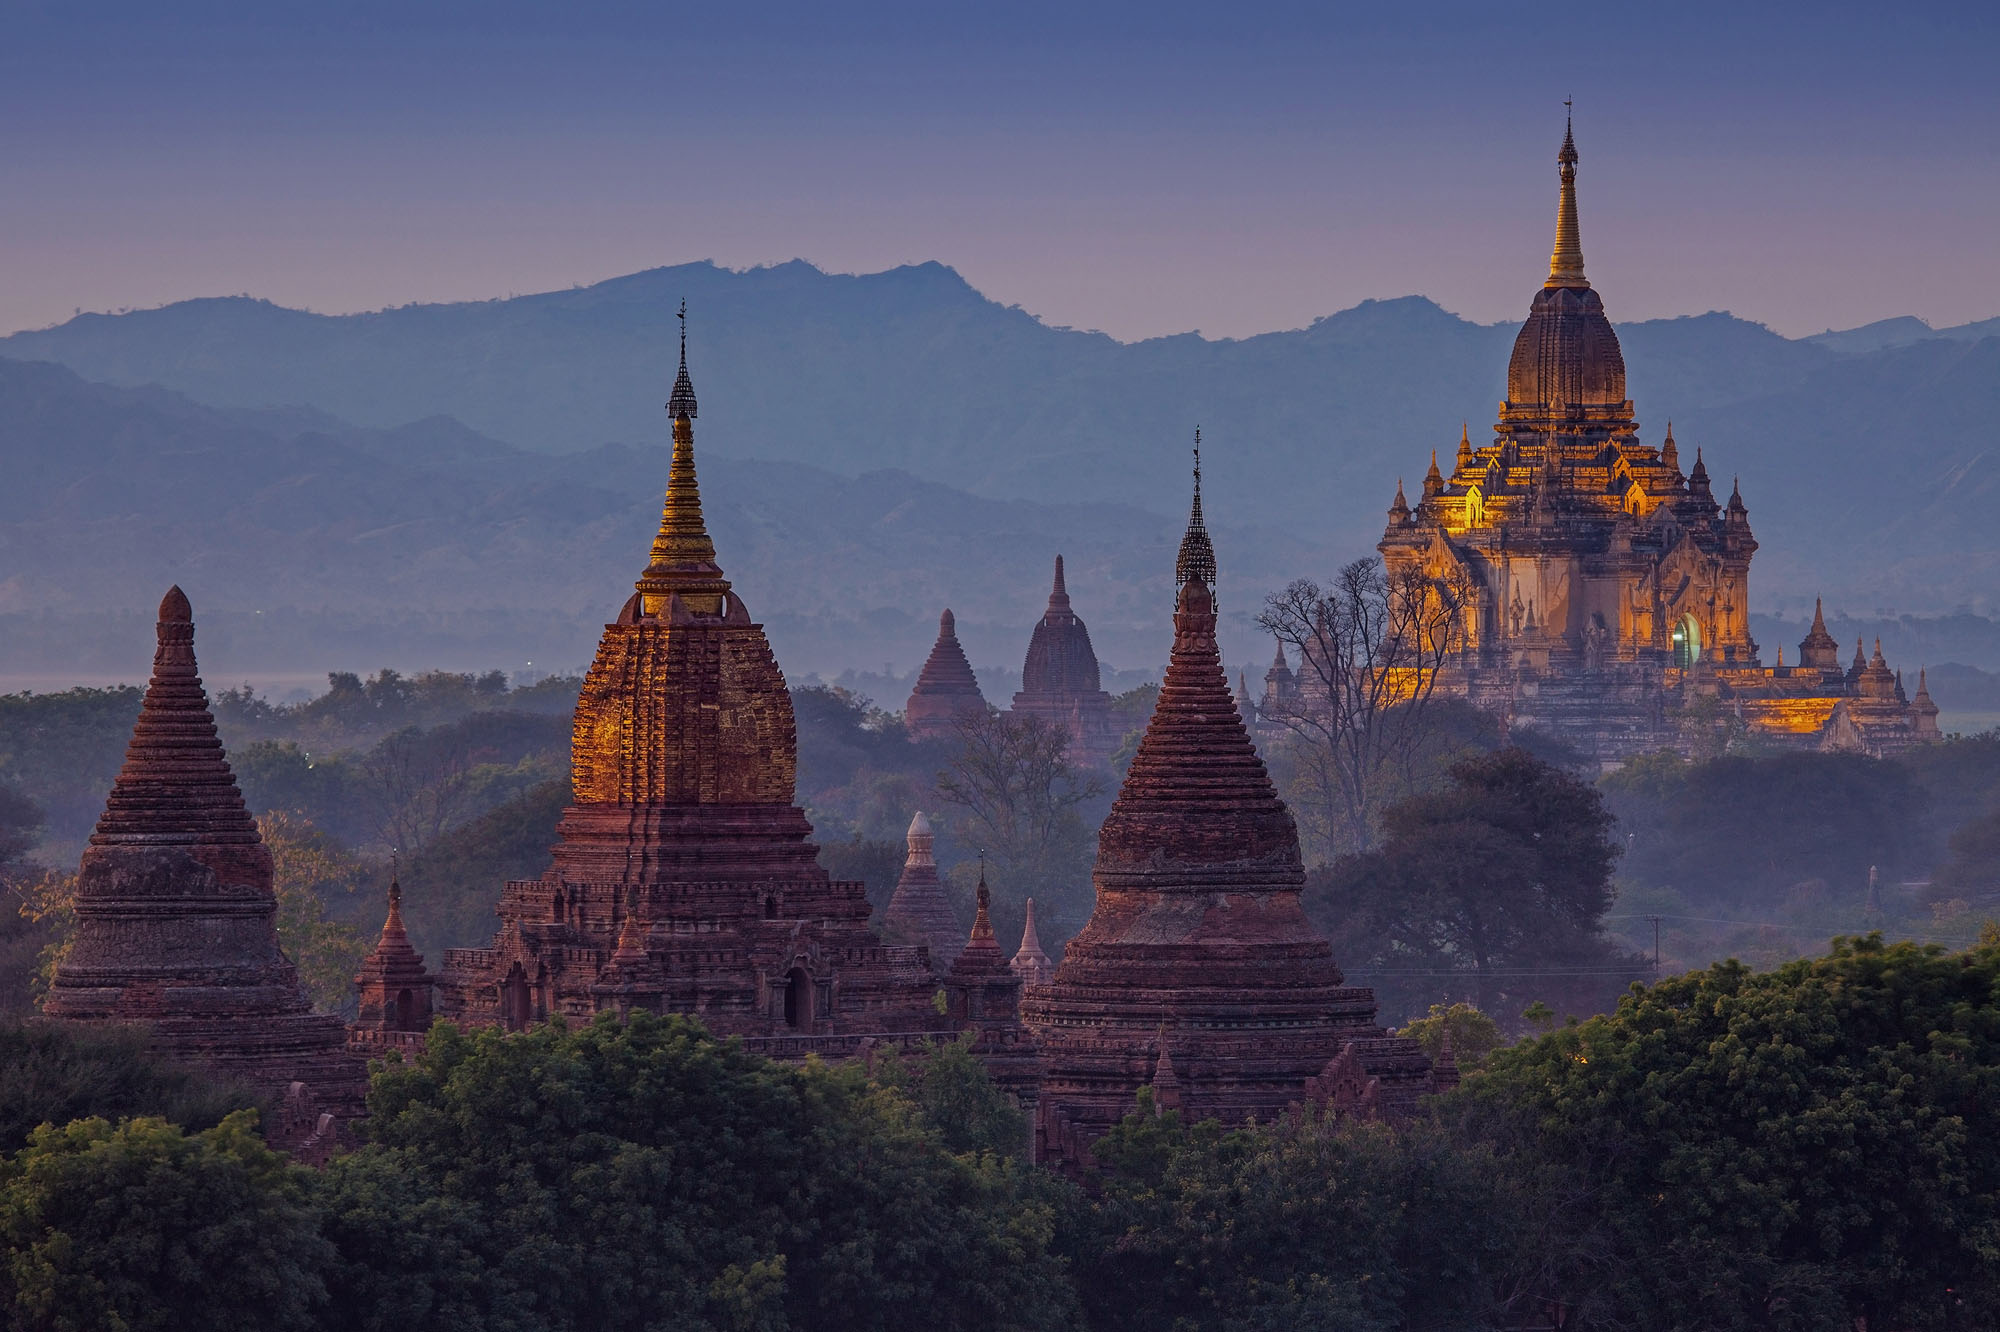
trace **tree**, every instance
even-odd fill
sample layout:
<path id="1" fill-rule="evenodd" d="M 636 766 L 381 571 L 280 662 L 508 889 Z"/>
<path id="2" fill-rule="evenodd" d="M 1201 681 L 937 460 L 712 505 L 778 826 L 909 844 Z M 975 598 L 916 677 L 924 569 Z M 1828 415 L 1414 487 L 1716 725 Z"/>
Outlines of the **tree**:
<path id="1" fill-rule="evenodd" d="M 1101 1332 L 1276 1332 L 1280 1329 L 1347 1332 L 1483 1327 L 1494 1302 L 1496 1273 L 1514 1260 L 1516 1218 L 1489 1148 L 1462 1148 L 1433 1126 L 1342 1122 L 1307 1107 L 1270 1124 L 1225 1131 L 1214 1120 L 1187 1128 L 1176 1111 L 1156 1116 L 1143 1096 L 1140 1108 L 1093 1149 L 1104 1170 L 1100 1196 L 1081 1223 L 1077 1271 L 1090 1325 Z"/>
<path id="2" fill-rule="evenodd" d="M 41 808 L 24 794 L 4 781 L 0 781 L 0 876 L 19 870 L 23 859 L 38 843 L 46 818 Z"/>
<path id="3" fill-rule="evenodd" d="M 1408 1022 L 1398 1029 L 1398 1034 L 1415 1040 L 1434 1061 L 1445 1054 L 1447 1039 L 1453 1061 L 1461 1071 L 1472 1071 L 1482 1066 L 1490 1053 L 1506 1042 L 1499 1025 L 1491 1017 L 1468 1003 L 1432 1004 L 1427 1016 Z"/>
<path id="4" fill-rule="evenodd" d="M 1541 1289 L 1568 1302 L 1581 1325 L 1639 1329 L 1961 1328 L 2000 1322 L 2000 1209 L 2000 948 L 1959 953 L 1872 938 L 1837 941 L 1830 954 L 1757 974 L 1732 961 L 1660 982 L 1626 997 L 1614 1012 L 1501 1051 L 1453 1098 L 1467 1132 L 1492 1142 L 1516 1179 L 1588 1181 L 1571 1192 L 1545 1248 L 1554 1259 Z"/>
<path id="5" fill-rule="evenodd" d="M 968 1033 L 955 1041 L 938 1045 L 916 1058 L 904 1058 L 892 1050 L 876 1058 L 873 1071 L 875 1080 L 908 1096 L 921 1110 L 925 1123 L 947 1149 L 954 1152 L 988 1152 L 1019 1158 L 1028 1146 L 1029 1126 L 1025 1115 L 996 1084 L 972 1050 L 974 1034 Z"/>
<path id="6" fill-rule="evenodd" d="M 331 1226 L 346 1254 L 332 1281 L 334 1318 L 341 1326 L 389 1327 L 381 1301 L 391 1294 L 405 1332 L 484 1325 L 528 1330 L 675 1328 L 958 1329 L 1070 1327 L 1073 1302 L 1051 1246 L 1061 1189 L 1041 1171 L 991 1155 L 953 1154 L 926 1129 L 916 1105 L 855 1067 L 779 1066 L 709 1036 L 691 1020 L 639 1013 L 623 1024 L 605 1016 L 577 1030 L 553 1024 L 515 1035 L 438 1026 L 415 1062 L 376 1075 L 365 1130 L 372 1143 L 326 1170 Z M 382 1279 L 383 1256 L 398 1253 L 396 1281 Z"/>
<path id="7" fill-rule="evenodd" d="M 1297 697 L 1269 715 L 1289 733 L 1293 758 L 1312 801 L 1302 813 L 1309 828 L 1333 845 L 1364 851 L 1374 841 L 1374 823 L 1387 785 L 1399 779 L 1407 787 L 1427 736 L 1427 713 L 1443 664 L 1464 646 L 1464 626 L 1471 590 L 1461 576 L 1434 576 L 1414 567 L 1388 572 L 1379 559 L 1368 558 L 1344 566 L 1329 587 L 1301 579 L 1269 598 L 1258 623 L 1287 647 L 1300 666 Z"/>
<path id="8" fill-rule="evenodd" d="M 960 723 L 961 745 L 937 780 L 938 793 L 967 816 L 949 829 L 959 846 L 984 850 L 996 865 L 996 887 L 1004 890 L 1007 907 L 1017 909 L 1026 897 L 1035 896 L 1044 913 L 1044 928 L 1055 927 L 1051 941 L 1060 941 L 1088 912 L 1092 828 L 1083 815 L 1084 809 L 1106 793 L 1101 776 L 1070 764 L 1067 729 L 1032 717 L 991 713 Z"/>
<path id="9" fill-rule="evenodd" d="M 326 1011 L 340 1011 L 353 1001 L 352 980 L 371 944 L 353 925 L 327 915 L 329 903 L 351 905 L 363 882 L 377 878 L 376 873 L 301 816 L 270 810 L 259 818 L 261 834 L 274 862 L 273 886 L 278 906 L 276 925 L 281 945 L 297 969 L 304 987 L 316 1005 Z"/>
<path id="10" fill-rule="evenodd" d="M 0 1297 L 17 1326 L 62 1329 L 112 1328 L 134 1332 L 173 1332 L 186 1328 L 267 1332 L 314 1328 L 326 1294 L 322 1275 L 333 1255 L 305 1193 L 304 1171 L 268 1149 L 254 1130 L 255 1112 L 238 1111 L 213 1128 L 190 1136 L 160 1118 L 137 1118 L 114 1126 L 100 1117 L 36 1129 L 26 1149 L 0 1167 L 0 1228 L 9 1252 L 0 1276 Z"/>
<path id="11" fill-rule="evenodd" d="M 114 1120 L 151 1115 L 194 1131 L 216 1126 L 230 1112 L 255 1106 L 258 1098 L 250 1089 L 162 1056 L 141 1028 L 104 1028 L 65 1023 L 14 1022 L 0 1025 L 0 1156 L 23 1148 L 36 1126 L 96 1116 Z"/>
<path id="12" fill-rule="evenodd" d="M 1517 748 L 1466 759 L 1453 766 L 1446 789 L 1402 800 L 1383 815 L 1383 844 L 1308 876 L 1307 911 L 1334 939 L 1336 955 L 1351 969 L 1379 973 L 1386 1001 L 1417 1011 L 1470 985 L 1480 1011 L 1509 1012 L 1536 995 L 1560 999 L 1584 1012 L 1648 969 L 1603 939 L 1601 925 L 1612 899 L 1610 873 L 1618 852 L 1608 837 L 1612 821 L 1595 789 Z"/>

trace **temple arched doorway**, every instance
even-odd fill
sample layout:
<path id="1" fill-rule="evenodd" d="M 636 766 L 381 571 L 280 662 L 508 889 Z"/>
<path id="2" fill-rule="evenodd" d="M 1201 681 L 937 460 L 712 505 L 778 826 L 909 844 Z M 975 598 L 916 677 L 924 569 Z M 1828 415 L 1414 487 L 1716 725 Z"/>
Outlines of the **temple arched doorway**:
<path id="1" fill-rule="evenodd" d="M 503 1023 L 510 1032 L 524 1030 L 532 1021 L 532 994 L 528 980 L 519 963 L 514 963 L 500 987 L 500 997 Z"/>
<path id="2" fill-rule="evenodd" d="M 784 1015 L 787 1025 L 802 1031 L 809 1031 L 812 1023 L 813 995 L 812 981 L 803 968 L 793 968 L 788 977 L 785 991 Z"/>
<path id="3" fill-rule="evenodd" d="M 1676 623 L 1671 636 L 1674 666 L 1685 669 L 1692 667 L 1700 658 L 1702 643 L 1699 622 L 1691 615 L 1685 615 Z"/>

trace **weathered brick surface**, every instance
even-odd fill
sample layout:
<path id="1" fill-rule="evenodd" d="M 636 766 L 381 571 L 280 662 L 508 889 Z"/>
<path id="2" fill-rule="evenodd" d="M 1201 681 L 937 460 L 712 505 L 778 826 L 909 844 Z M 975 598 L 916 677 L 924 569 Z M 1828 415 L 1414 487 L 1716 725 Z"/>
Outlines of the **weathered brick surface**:
<path id="1" fill-rule="evenodd" d="M 292 964 L 278 945 L 272 861 L 224 756 L 195 659 L 191 607 L 176 587 L 161 604 L 154 669 L 121 771 L 80 865 L 74 943 L 53 979 L 44 1010 L 50 1017 L 82 1023 L 145 1023 L 162 1050 L 248 1082 L 278 1100 L 289 1096 L 290 1111 L 268 1127 L 275 1142 L 294 1147 L 321 1129 L 321 1114 L 343 1123 L 361 1113 L 366 1077 L 364 1062 L 346 1052 L 341 1020 L 313 1012 Z"/>

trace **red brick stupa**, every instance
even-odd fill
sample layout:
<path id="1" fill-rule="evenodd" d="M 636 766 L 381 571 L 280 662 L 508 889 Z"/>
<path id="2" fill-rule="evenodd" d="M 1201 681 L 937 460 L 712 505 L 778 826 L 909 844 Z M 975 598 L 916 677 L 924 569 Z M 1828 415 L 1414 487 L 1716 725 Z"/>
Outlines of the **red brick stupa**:
<path id="1" fill-rule="evenodd" d="M 955 634 L 955 617 L 948 607 L 940 616 L 938 637 L 905 707 L 905 721 L 912 736 L 923 740 L 955 737 L 962 722 L 986 717 L 989 709 L 976 677 Z"/>
<path id="2" fill-rule="evenodd" d="M 357 1014 L 349 1035 L 352 1047 L 372 1053 L 386 1048 L 418 1049 L 432 1021 L 435 978 L 425 969 L 423 957 L 411 945 L 400 913 L 401 891 L 399 882 L 392 878 L 388 896 L 388 912 L 377 945 L 365 959 L 354 980 L 358 1001 Z"/>
<path id="3" fill-rule="evenodd" d="M 1158 702 L 1116 802 L 1102 827 L 1094 875 L 1097 901 L 1089 923 L 1069 942 L 1051 983 L 1027 989 L 1022 1016 L 1042 1046 L 1041 1140 L 1044 1156 L 1074 1166 L 1087 1160 L 1088 1145 L 1133 1108 L 1136 1090 L 1171 1068 L 1180 1102 L 1192 1118 L 1269 1119 L 1311 1095 L 1311 1085 L 1352 1043 L 1387 1039 L 1375 1024 L 1373 991 L 1346 987 L 1327 942 L 1310 928 L 1299 903 L 1304 877 L 1295 825 L 1251 743 L 1223 672 L 1215 636 L 1214 559 L 1197 505 L 1180 553 L 1174 643 Z M 1422 1080 L 1428 1070 L 1414 1042 L 1390 1042 L 1397 1058 L 1370 1052 L 1369 1076 Z M 1365 1081 L 1349 1100 L 1376 1095 Z"/>
<path id="4" fill-rule="evenodd" d="M 1023 689 L 1012 698 L 1012 713 L 1066 729 L 1070 736 L 1069 759 L 1081 767 L 1102 767 L 1109 763 L 1122 738 L 1111 712 L 1111 699 L 1101 687 L 1100 669 L 1085 623 L 1074 613 L 1066 586 L 1063 556 L 1056 555 L 1053 584 L 1045 614 L 1034 630 L 1023 667 Z"/>
<path id="5" fill-rule="evenodd" d="M 683 341 L 681 365 L 669 400 L 674 448 L 661 525 L 635 593 L 604 632 L 574 713 L 571 805 L 561 818 L 552 866 L 538 879 L 508 883 L 498 906 L 501 928 L 489 948 L 446 950 L 438 1007 L 444 1016 L 517 1028 L 558 1013 L 574 1017 L 636 1007 L 698 1015 L 713 1032 L 743 1035 L 771 1053 L 847 1053 L 863 1037 L 938 1031 L 946 1024 L 931 1003 L 937 986 L 918 948 L 887 946 L 868 928 L 870 908 L 860 883 L 831 880 L 818 863 L 811 826 L 794 801 L 795 725 L 788 689 L 762 630 L 723 576 L 703 518 L 692 449 L 696 404 Z"/>
<path id="6" fill-rule="evenodd" d="M 907 861 L 884 916 L 882 933 L 888 943 L 928 947 L 932 968 L 940 974 L 948 970 L 965 945 L 940 879 L 935 861 L 933 828 L 921 810 L 914 815 L 907 833 Z"/>
<path id="7" fill-rule="evenodd" d="M 272 859 L 223 753 L 193 650 L 194 629 L 189 600 L 174 586 L 160 604 L 153 672 L 122 768 L 80 864 L 74 944 L 56 972 L 43 1010 L 52 1017 L 75 1022 L 145 1024 L 162 1050 L 250 1084 L 282 1104 L 266 1132 L 276 1143 L 296 1148 L 312 1135 L 360 1114 L 366 1089 L 366 1064 L 344 1051 L 345 1031 L 339 1018 L 315 1013 L 277 937 Z"/>

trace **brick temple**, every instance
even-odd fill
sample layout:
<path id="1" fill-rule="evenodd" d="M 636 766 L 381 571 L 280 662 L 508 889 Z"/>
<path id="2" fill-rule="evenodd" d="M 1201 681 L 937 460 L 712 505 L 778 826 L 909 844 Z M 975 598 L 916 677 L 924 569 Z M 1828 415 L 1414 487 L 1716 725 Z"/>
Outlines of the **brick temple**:
<path id="1" fill-rule="evenodd" d="M 1739 488 L 1719 503 L 1700 448 L 1686 473 L 1670 425 L 1657 446 L 1641 442 L 1619 340 L 1583 267 L 1576 189 L 1578 154 L 1568 131 L 1559 153 L 1559 215 L 1549 270 L 1515 342 L 1492 441 L 1476 447 L 1463 429 L 1449 476 L 1439 470 L 1435 451 L 1414 507 L 1399 482 L 1379 548 L 1391 572 L 1415 569 L 1468 590 L 1460 645 L 1437 677 L 1437 688 L 1501 715 L 1509 725 L 1548 731 L 1602 762 L 1692 742 L 1689 716 L 1709 716 L 1781 745 L 1886 753 L 1938 738 L 1937 709 L 1922 684 L 1913 697 L 1877 654 L 1843 669 L 1819 617 L 1793 665 L 1765 665 L 1749 632 L 1751 560 L 1758 547 Z M 1284 682 L 1271 679 L 1264 697 L 1267 722 L 1282 723 Z"/>
<path id="2" fill-rule="evenodd" d="M 1112 712 L 1110 695 L 1101 688 L 1100 667 L 1084 621 L 1074 612 L 1066 586 L 1063 556 L 1055 556 L 1053 584 L 1045 613 L 1033 630 L 1022 670 L 1022 689 L 1013 697 L 1011 714 L 1036 719 L 1069 732 L 1068 758 L 1079 767 L 1107 767 L 1124 737 Z"/>
<path id="3" fill-rule="evenodd" d="M 911 736 L 921 739 L 953 739 L 964 722 L 985 718 L 990 710 L 955 632 L 955 617 L 948 607 L 940 616 L 939 633 L 905 706 L 905 721 Z"/>
<path id="4" fill-rule="evenodd" d="M 925 946 L 933 967 L 948 969 L 966 944 L 951 909 L 935 861 L 933 828 L 923 811 L 916 812 L 906 833 L 906 862 L 883 917 L 882 933 L 886 942 Z"/>
<path id="5" fill-rule="evenodd" d="M 161 1050 L 247 1084 L 269 1098 L 276 1112 L 266 1131 L 274 1144 L 307 1152 L 330 1147 L 339 1125 L 361 1115 L 366 1088 L 366 1065 L 346 1051 L 342 1019 L 315 1013 L 277 936 L 272 856 L 245 804 L 221 745 L 193 649 L 194 627 L 190 602 L 177 586 L 160 603 L 153 671 L 120 773 L 80 862 L 72 945 L 56 971 L 42 1011 L 52 1018 L 81 1023 L 145 1025 Z"/>
<path id="6" fill-rule="evenodd" d="M 436 985 L 436 1012 L 449 1019 L 518 1029 L 550 1017 L 639 1010 L 692 1014 L 716 1034 L 742 1036 L 752 1048 L 775 1057 L 854 1056 L 884 1042 L 919 1048 L 969 1028 L 983 1050 L 1004 1051 L 1002 1084 L 1033 1104 L 1035 1052 L 1009 1001 L 1019 989 L 980 970 L 959 975 L 931 956 L 926 940 L 890 944 L 872 930 L 862 883 L 833 879 L 820 867 L 807 818 L 795 802 L 795 727 L 789 692 L 766 638 L 721 570 L 703 518 L 692 444 L 697 405 L 683 341 L 681 363 L 668 403 L 674 446 L 662 518 L 649 561 L 615 622 L 606 626 L 575 711 L 572 740 L 572 804 L 560 819 L 551 865 L 541 877 L 507 884 L 497 906 L 500 928 L 488 947 L 447 949 Z M 381 999 L 371 1005 L 376 1028 L 395 1024 L 396 1005 Z"/>
<path id="7" fill-rule="evenodd" d="M 1044 1070 L 1038 1132 L 1043 1158 L 1074 1167 L 1087 1162 L 1089 1145 L 1132 1109 L 1139 1087 L 1163 1082 L 1190 1119 L 1271 1120 L 1291 1105 L 1318 1097 L 1364 1113 L 1392 1111 L 1438 1085 L 1436 1073 L 1414 1041 L 1390 1037 L 1377 1025 L 1373 990 L 1346 986 L 1326 940 L 1315 933 L 1302 911 L 1303 866 L 1295 824 L 1254 748 L 1223 671 L 1216 639 L 1215 558 L 1200 512 L 1198 468 L 1195 505 L 1179 557 L 1173 647 L 1157 703 L 1113 808 L 1102 826 L 1093 877 L 1097 899 L 1089 922 L 1069 943 L 1051 981 L 1025 990 L 1022 1017 L 1040 1043 Z"/>

